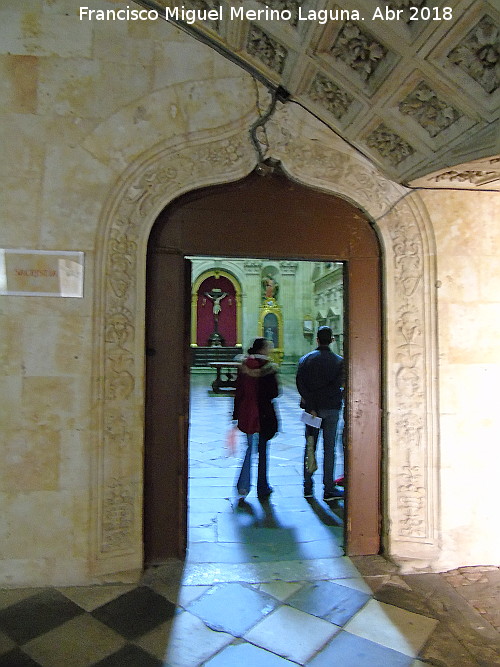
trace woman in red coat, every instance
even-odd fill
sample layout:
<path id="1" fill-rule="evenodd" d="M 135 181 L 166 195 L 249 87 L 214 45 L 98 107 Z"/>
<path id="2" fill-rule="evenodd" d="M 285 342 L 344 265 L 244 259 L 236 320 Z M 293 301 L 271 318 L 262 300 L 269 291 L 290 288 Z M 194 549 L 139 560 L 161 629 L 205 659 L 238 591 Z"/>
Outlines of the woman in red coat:
<path id="1" fill-rule="evenodd" d="M 238 428 L 247 435 L 247 449 L 236 487 L 241 498 L 245 498 L 249 493 L 251 485 L 251 457 L 255 441 L 257 440 L 258 460 L 257 494 L 260 499 L 266 498 L 273 492 L 267 481 L 267 442 L 278 432 L 278 421 L 273 401 L 279 394 L 277 375 L 277 366 L 269 360 L 268 354 L 272 348 L 272 343 L 264 338 L 257 338 L 248 352 L 248 356 L 244 359 L 238 373 L 237 383 L 234 404 L 233 419 L 237 421 Z"/>

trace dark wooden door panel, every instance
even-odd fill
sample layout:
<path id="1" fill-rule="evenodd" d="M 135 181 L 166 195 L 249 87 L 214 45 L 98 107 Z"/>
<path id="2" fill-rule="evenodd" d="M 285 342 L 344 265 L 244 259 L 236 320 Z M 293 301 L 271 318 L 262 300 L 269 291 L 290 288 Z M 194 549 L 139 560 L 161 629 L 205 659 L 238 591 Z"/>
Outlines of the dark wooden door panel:
<path id="1" fill-rule="evenodd" d="M 145 559 L 148 564 L 161 562 L 170 557 L 183 557 L 186 545 L 187 505 L 187 441 L 189 377 L 188 364 L 189 339 L 187 333 L 190 285 L 190 264 L 180 255 L 166 253 L 151 247 L 148 256 L 148 290 L 146 324 L 146 403 L 145 424 L 144 525 Z"/>

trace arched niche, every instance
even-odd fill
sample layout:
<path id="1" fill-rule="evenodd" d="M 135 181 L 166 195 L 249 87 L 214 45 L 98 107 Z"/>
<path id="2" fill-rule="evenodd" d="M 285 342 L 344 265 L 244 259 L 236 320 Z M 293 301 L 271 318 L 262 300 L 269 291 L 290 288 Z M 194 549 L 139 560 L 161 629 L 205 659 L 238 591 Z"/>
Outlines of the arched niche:
<path id="1" fill-rule="evenodd" d="M 196 346 L 204 343 L 200 341 L 198 321 L 200 290 L 203 283 L 212 277 L 225 279 L 232 286 L 231 295 L 235 302 L 235 323 L 234 338 L 229 341 L 232 346 L 242 346 L 242 292 L 241 285 L 235 276 L 228 271 L 217 268 L 211 268 L 201 272 L 193 281 L 191 295 L 191 346 Z"/>

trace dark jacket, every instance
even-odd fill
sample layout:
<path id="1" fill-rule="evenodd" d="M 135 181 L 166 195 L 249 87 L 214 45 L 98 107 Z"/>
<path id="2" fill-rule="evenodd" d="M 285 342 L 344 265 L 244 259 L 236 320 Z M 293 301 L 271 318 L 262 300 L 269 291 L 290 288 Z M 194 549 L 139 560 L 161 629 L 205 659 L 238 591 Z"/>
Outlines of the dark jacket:
<path id="1" fill-rule="evenodd" d="M 273 401 L 279 394 L 279 390 L 277 378 L 277 366 L 265 358 L 256 355 L 247 357 L 243 362 L 238 373 L 234 403 L 233 419 L 238 421 L 238 429 L 245 433 L 261 433 L 268 441 L 278 432 L 278 421 Z"/>
<path id="2" fill-rule="evenodd" d="M 299 361 L 296 379 L 297 388 L 303 400 L 303 407 L 308 412 L 324 409 L 340 409 L 342 402 L 342 390 L 344 378 L 344 365 L 343 358 L 331 351 L 329 345 L 320 345 L 317 349 L 303 356 Z"/>

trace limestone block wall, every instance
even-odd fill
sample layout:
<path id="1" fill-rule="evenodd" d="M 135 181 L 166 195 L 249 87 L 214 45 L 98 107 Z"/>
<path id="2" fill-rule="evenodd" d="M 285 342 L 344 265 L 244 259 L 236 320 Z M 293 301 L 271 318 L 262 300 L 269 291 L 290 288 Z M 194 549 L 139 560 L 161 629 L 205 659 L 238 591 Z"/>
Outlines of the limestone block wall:
<path id="1" fill-rule="evenodd" d="M 500 413 L 497 399 L 500 389 L 500 350 L 497 339 L 500 322 L 500 269 L 498 258 L 500 251 L 500 193 L 488 192 L 426 191 L 421 194 L 433 222 L 437 251 L 439 359 L 440 465 L 442 523 L 442 567 L 462 562 L 498 564 L 500 555 L 500 537 L 496 528 L 500 498 L 498 478 L 498 464 L 500 453 Z"/>
<path id="2" fill-rule="evenodd" d="M 194 42 L 165 22 L 81 22 L 77 16 L 78 4 L 70 0 L 26 0 L 21 3 L 0 3 L 0 176 L 1 182 L 0 247 L 45 250 L 77 250 L 85 252 L 84 299 L 0 295 L 0 414 L 2 446 L 0 468 L 0 585 L 75 584 L 93 580 L 89 567 L 92 514 L 97 499 L 92 498 L 95 436 L 92 415 L 99 398 L 98 379 L 91 381 L 92 336 L 95 325 L 94 278 L 99 219 L 110 190 L 130 162 L 159 142 L 183 140 L 255 112 L 256 88 L 250 77 L 212 51 Z M 128 442 L 125 424 L 122 447 Z M 110 7 L 127 3 L 99 3 Z M 86 6 L 97 7 L 98 3 L 89 1 Z"/>

